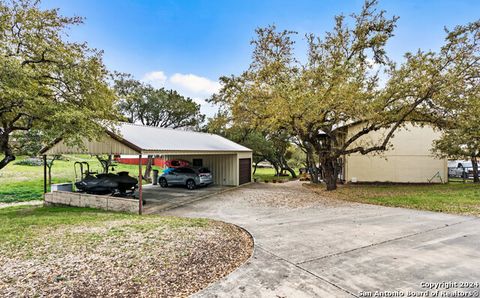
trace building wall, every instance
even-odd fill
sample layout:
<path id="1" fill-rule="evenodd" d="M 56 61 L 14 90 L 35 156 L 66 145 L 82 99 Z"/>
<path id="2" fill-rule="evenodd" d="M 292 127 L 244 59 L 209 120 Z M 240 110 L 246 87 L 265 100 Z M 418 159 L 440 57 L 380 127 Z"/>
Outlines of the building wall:
<path id="1" fill-rule="evenodd" d="M 186 160 L 192 163 L 194 159 L 203 159 L 203 165 L 211 170 L 214 180 L 214 184 L 221 185 L 230 185 L 234 186 L 238 185 L 238 161 L 237 154 L 230 154 L 226 155 L 164 155 L 165 160 L 180 159 Z"/>
<path id="2" fill-rule="evenodd" d="M 437 159 L 430 151 L 433 141 L 441 136 L 441 133 L 429 126 L 419 127 L 410 124 L 395 133 L 394 137 L 390 141 L 391 146 L 388 151 L 381 153 L 362 155 L 357 153 L 345 157 L 345 180 L 350 183 L 353 178 L 360 182 L 390 182 L 413 183 L 427 183 L 436 173 L 440 173 L 443 182 L 447 182 L 448 176 L 447 159 Z M 352 147 L 359 144 L 369 145 L 380 144 L 386 132 L 384 129 L 379 131 L 370 133 L 368 136 L 360 138 Z M 362 127 L 358 125 L 350 128 L 348 134 L 352 135 Z M 441 182 L 440 178 L 435 178 L 431 182 Z"/>
<path id="3" fill-rule="evenodd" d="M 107 135 L 103 135 L 99 140 L 95 140 L 89 141 L 85 140 L 84 142 L 83 148 L 76 146 L 71 147 L 66 145 L 63 140 L 61 141 L 46 152 L 45 154 L 49 155 L 66 154 L 83 154 L 87 153 L 120 155 L 121 154 L 134 154 L 138 157 L 138 152 L 135 151 L 116 140 Z"/>

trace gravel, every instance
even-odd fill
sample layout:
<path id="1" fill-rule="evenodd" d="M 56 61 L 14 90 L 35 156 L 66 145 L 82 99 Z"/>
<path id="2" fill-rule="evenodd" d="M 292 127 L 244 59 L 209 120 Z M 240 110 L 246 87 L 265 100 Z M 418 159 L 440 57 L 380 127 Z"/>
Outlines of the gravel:
<path id="1" fill-rule="evenodd" d="M 228 192 L 221 195 L 227 197 L 231 200 L 240 203 L 246 203 L 252 206 L 269 207 L 273 207 L 285 209 L 303 208 L 310 207 L 330 207 L 347 205 L 351 205 L 351 203 L 326 196 L 321 195 L 311 190 L 308 186 L 308 182 L 296 181 L 289 181 L 291 182 L 279 183 L 253 183 L 247 187 L 243 188 L 240 188 L 234 192 Z"/>

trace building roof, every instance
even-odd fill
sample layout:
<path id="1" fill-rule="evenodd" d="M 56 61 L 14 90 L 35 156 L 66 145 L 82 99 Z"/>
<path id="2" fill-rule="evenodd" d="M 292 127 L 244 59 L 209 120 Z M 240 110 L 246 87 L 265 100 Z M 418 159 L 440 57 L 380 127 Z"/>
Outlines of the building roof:
<path id="1" fill-rule="evenodd" d="M 145 151 L 234 151 L 243 151 L 250 152 L 252 150 L 218 135 L 177 129 L 163 128 L 126 123 L 121 123 L 117 128 L 121 138 L 135 145 Z"/>
<path id="2" fill-rule="evenodd" d="M 116 126 L 115 131 L 106 131 L 106 135 L 98 140 L 84 141 L 84 148 L 67 146 L 60 138 L 46 148 L 42 149 L 41 154 L 78 154 L 82 153 L 93 154 L 160 154 L 205 153 L 220 153 L 251 152 L 252 150 L 218 135 L 184 130 L 166 128 L 162 128 L 126 123 L 121 123 Z"/>

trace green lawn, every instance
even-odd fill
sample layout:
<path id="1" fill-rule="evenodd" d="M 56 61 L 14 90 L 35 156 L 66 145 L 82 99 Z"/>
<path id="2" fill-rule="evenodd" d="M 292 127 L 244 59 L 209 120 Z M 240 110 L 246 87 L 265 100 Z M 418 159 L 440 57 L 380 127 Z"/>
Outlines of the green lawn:
<path id="1" fill-rule="evenodd" d="M 0 202 L 16 202 L 34 200 L 42 199 L 43 189 L 43 166 L 37 166 L 17 165 L 16 162 L 25 159 L 25 157 L 19 157 L 17 160 L 9 164 L 4 168 L 0 170 Z M 75 181 L 74 164 L 77 161 L 85 161 L 89 162 L 91 171 L 100 171 L 101 167 L 98 161 L 95 157 L 91 157 L 87 155 L 80 156 L 66 156 L 67 160 L 55 160 L 52 170 L 52 183 L 71 182 Z M 133 177 L 138 176 L 138 166 L 134 165 L 128 165 L 118 164 L 115 171 L 128 171 Z"/>
<path id="2" fill-rule="evenodd" d="M 253 176 L 254 180 L 256 177 L 257 181 L 266 181 L 271 182 L 275 179 L 276 180 L 281 180 L 285 181 L 291 179 L 291 176 L 278 176 L 280 177 L 275 176 L 275 170 L 272 168 L 258 168 Z M 294 170 L 298 173 L 297 169 Z"/>
<path id="3" fill-rule="evenodd" d="M 349 201 L 395 207 L 400 207 L 449 213 L 480 216 L 480 185 L 476 185 L 472 183 L 448 183 L 449 184 L 415 185 L 348 185 L 340 186 L 337 191 L 331 192 L 324 191 L 322 186 L 314 187 L 315 191 L 323 195 Z"/>
<path id="4" fill-rule="evenodd" d="M 0 250 L 5 246 L 17 247 L 34 246 L 39 237 L 48 237 L 49 233 L 46 230 L 53 230 L 59 227 L 66 227 L 78 225 L 87 226 L 94 226 L 103 224 L 107 221 L 111 221 L 128 220 L 130 225 L 134 226 L 139 225 L 144 225 L 150 221 L 154 216 L 141 216 L 133 214 L 106 212 L 101 210 L 87 208 L 67 207 L 44 207 L 19 206 L 15 207 L 0 208 L 0 246 Z M 173 217 L 162 217 L 162 223 L 168 228 L 184 225 L 188 225 L 201 226 L 206 224 L 208 220 L 202 219 L 185 219 Z"/>

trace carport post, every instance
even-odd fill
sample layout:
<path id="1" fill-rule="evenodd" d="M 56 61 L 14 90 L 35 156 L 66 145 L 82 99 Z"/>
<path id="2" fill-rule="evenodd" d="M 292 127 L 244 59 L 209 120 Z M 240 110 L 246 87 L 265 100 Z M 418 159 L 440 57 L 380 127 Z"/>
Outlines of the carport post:
<path id="1" fill-rule="evenodd" d="M 142 215 L 143 199 L 142 198 L 142 156 L 140 153 L 139 158 L 139 215 Z"/>
<path id="2" fill-rule="evenodd" d="M 48 193 L 47 192 L 47 156 L 45 155 L 43 155 L 43 159 L 44 175 L 44 194 Z"/>

